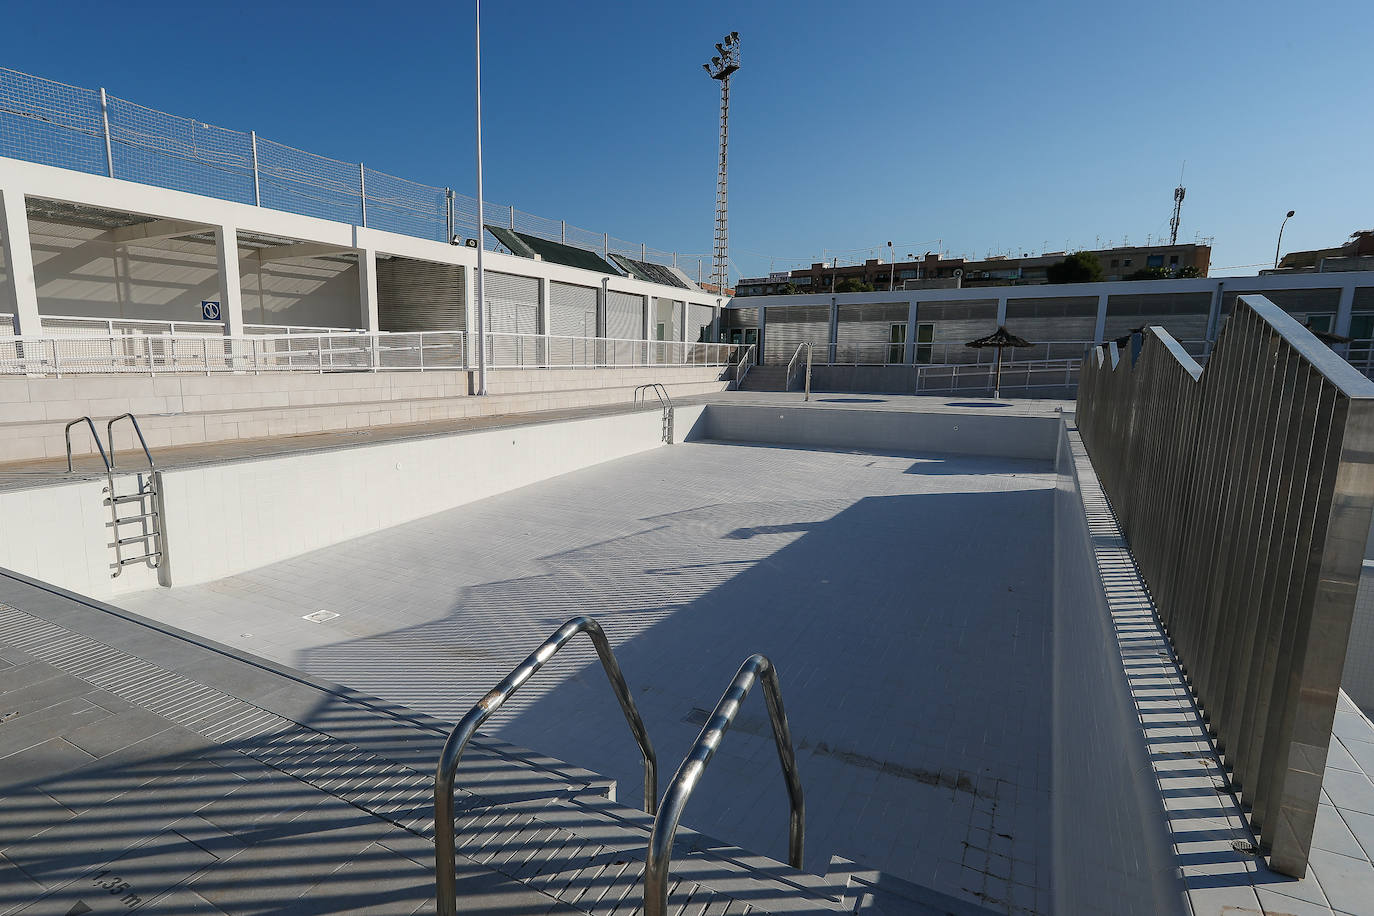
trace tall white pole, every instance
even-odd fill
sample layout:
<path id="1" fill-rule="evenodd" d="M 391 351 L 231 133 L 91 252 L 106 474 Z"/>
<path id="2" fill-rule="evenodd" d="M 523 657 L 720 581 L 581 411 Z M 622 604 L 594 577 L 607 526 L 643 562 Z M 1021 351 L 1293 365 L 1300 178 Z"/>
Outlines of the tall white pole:
<path id="1" fill-rule="evenodd" d="M 486 332 L 485 323 L 486 311 L 484 289 L 483 253 L 484 249 L 484 218 L 481 89 L 480 27 L 480 0 L 474 0 L 476 27 L 475 35 L 476 85 L 476 170 L 477 200 L 477 273 L 476 282 L 477 310 L 478 376 L 477 395 L 487 395 L 486 367 Z"/>

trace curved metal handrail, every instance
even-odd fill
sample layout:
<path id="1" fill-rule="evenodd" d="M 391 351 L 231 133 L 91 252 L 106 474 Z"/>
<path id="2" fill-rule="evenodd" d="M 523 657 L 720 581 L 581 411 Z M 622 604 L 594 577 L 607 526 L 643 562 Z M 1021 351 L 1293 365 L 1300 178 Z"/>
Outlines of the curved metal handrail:
<path id="1" fill-rule="evenodd" d="M 789 838 L 789 865 L 798 870 L 802 869 L 804 838 L 804 798 L 775 668 L 766 656 L 755 654 L 746 659 L 700 733 L 694 745 L 666 789 L 652 828 L 646 860 L 643 916 L 667 916 L 668 879 L 673 840 L 686 804 L 754 683 L 762 679 L 765 700 L 790 801 Z"/>
<path id="2" fill-rule="evenodd" d="M 151 469 L 155 469 L 155 464 L 139 424 L 134 414 L 130 413 L 125 413 L 110 419 L 107 425 L 107 438 L 110 443 L 110 455 L 109 468 L 113 469 L 116 463 L 116 451 L 113 436 L 113 427 L 116 422 L 122 419 L 128 419 L 132 425 L 136 435 Z"/>
<path id="3" fill-rule="evenodd" d="M 806 398 L 809 401 L 811 369 L 813 354 L 813 345 L 808 342 L 801 342 L 787 366 L 784 385 L 785 390 L 790 391 L 795 366 L 803 351 L 807 353 L 805 382 Z"/>
<path id="4" fill-rule="evenodd" d="M 84 421 L 89 426 L 94 441 L 108 473 L 112 467 L 110 459 L 106 454 L 93 421 L 89 416 L 83 416 L 66 424 L 64 435 L 66 441 L 67 463 L 67 470 L 70 474 L 73 470 L 72 455 L 72 445 L 70 431 L 72 427 Z"/>
<path id="5" fill-rule="evenodd" d="M 499 709 L 511 696 L 576 635 L 585 632 L 591 640 L 644 759 L 645 782 L 644 793 L 646 812 L 652 815 L 658 810 L 656 757 L 642 720 L 603 630 L 594 619 L 579 615 L 569 620 L 477 703 L 451 732 L 443 749 L 435 776 L 435 832 L 437 909 L 439 916 L 455 916 L 457 911 L 454 821 L 454 785 L 457 768 L 465 748 L 482 723 Z"/>
<path id="6" fill-rule="evenodd" d="M 742 350 L 741 355 L 735 366 L 735 385 L 737 391 L 752 365 L 750 358 L 756 346 L 752 344 L 742 345 Z"/>
<path id="7" fill-rule="evenodd" d="M 647 390 L 653 390 L 662 405 L 668 408 L 673 408 L 673 402 L 664 385 L 658 382 L 637 386 L 634 393 L 634 399 L 633 403 L 638 404 L 642 401 L 647 401 Z"/>

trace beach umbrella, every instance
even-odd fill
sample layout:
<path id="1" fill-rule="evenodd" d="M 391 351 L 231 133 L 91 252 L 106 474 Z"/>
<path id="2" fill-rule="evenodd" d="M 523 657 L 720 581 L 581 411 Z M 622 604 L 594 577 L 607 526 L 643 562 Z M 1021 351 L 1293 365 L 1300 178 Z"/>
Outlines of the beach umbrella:
<path id="1" fill-rule="evenodd" d="M 1002 350 L 1007 347 L 1016 347 L 1021 348 L 1034 346 L 1028 341 L 1011 333 L 1003 326 L 999 326 L 993 334 L 967 342 L 965 346 L 977 349 L 996 347 L 996 360 L 994 398 L 1000 398 L 1000 384 L 1002 361 Z"/>

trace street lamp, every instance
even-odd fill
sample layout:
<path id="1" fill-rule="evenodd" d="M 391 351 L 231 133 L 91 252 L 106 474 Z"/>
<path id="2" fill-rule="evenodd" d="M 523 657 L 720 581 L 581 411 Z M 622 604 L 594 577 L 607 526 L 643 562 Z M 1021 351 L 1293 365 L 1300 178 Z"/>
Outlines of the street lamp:
<path id="1" fill-rule="evenodd" d="M 1294 216 L 1295 210 L 1289 210 L 1286 215 L 1281 225 L 1278 236 L 1278 240 L 1276 243 L 1276 250 L 1274 264 L 1274 268 L 1277 269 L 1279 265 L 1279 254 L 1284 226 L 1285 226 L 1288 219 Z"/>
<path id="2" fill-rule="evenodd" d="M 889 249 L 889 256 L 891 268 L 890 273 L 889 291 L 895 290 L 895 254 L 892 241 L 888 241 L 887 246 Z"/>
<path id="3" fill-rule="evenodd" d="M 487 395 L 486 362 L 486 341 L 483 254 L 484 220 L 481 95 L 480 30 L 480 0 L 474 0 L 475 15 L 476 119 L 476 185 L 477 193 L 476 262 L 476 275 L 478 363 L 477 395 Z"/>

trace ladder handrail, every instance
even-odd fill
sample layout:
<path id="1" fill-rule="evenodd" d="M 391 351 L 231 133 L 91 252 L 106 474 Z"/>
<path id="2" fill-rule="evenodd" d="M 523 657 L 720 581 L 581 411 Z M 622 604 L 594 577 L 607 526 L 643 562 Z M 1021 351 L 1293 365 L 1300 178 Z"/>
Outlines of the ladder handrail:
<path id="1" fill-rule="evenodd" d="M 790 391 L 794 367 L 803 350 L 807 351 L 806 374 L 806 384 L 807 400 L 809 400 L 811 367 L 813 347 L 811 343 L 803 341 L 798 347 L 787 366 L 784 383 L 784 390 Z"/>
<path id="2" fill-rule="evenodd" d="M 110 459 L 106 454 L 93 421 L 90 416 L 84 416 L 66 423 L 64 434 L 66 442 L 67 470 L 70 474 L 73 470 L 72 455 L 72 447 L 70 429 L 74 426 L 84 421 L 89 427 L 92 433 L 93 439 L 108 473 L 112 467 Z"/>
<path id="3" fill-rule="evenodd" d="M 482 723 L 493 714 L 527 681 L 577 634 L 586 633 L 591 640 L 644 759 L 646 812 L 652 815 L 658 811 L 656 757 L 642 720 L 603 630 L 595 620 L 585 615 L 570 619 L 478 702 L 449 734 L 436 769 L 435 798 L 436 903 L 439 916 L 453 916 L 457 913 L 454 814 L 453 806 L 456 771 L 465 748 Z"/>
<path id="4" fill-rule="evenodd" d="M 113 436 L 113 428 L 115 423 L 122 419 L 128 419 L 132 425 L 147 460 L 150 469 L 155 469 L 155 464 L 137 419 L 133 413 L 124 413 L 109 420 L 107 427 L 107 438 L 110 443 L 110 457 L 109 468 L 113 470 L 116 460 L 116 454 Z"/>
<path id="5" fill-rule="evenodd" d="M 691 750 L 666 788 L 652 828 L 646 859 L 643 908 L 644 916 L 666 916 L 667 907 L 669 867 L 674 837 L 685 806 L 754 683 L 761 679 L 776 747 L 788 790 L 790 807 L 789 832 L 789 864 L 796 870 L 802 869 L 804 838 L 804 798 L 775 668 L 766 656 L 755 654 L 746 659 L 704 726 Z"/>
<path id="6" fill-rule="evenodd" d="M 665 387 L 662 383 L 656 382 L 654 383 L 644 384 L 636 387 L 634 394 L 634 399 L 633 403 L 638 404 L 643 400 L 647 400 L 647 394 L 642 394 L 647 390 L 653 390 L 657 396 L 661 404 L 667 408 L 672 408 L 673 404 L 672 400 Z"/>

